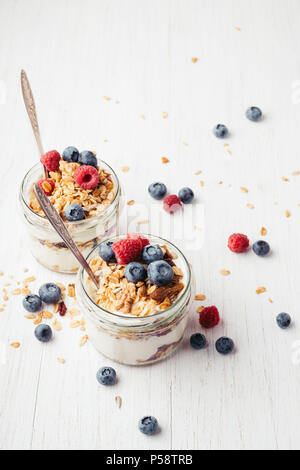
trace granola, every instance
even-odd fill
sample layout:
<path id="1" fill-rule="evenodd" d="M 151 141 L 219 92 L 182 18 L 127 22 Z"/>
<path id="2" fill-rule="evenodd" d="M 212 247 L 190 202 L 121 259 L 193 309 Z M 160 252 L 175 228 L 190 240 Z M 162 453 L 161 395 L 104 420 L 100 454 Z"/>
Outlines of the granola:
<path id="1" fill-rule="evenodd" d="M 80 165 L 77 163 L 61 160 L 57 171 L 50 171 L 49 175 L 50 179 L 54 181 L 55 185 L 53 192 L 48 198 L 65 221 L 65 208 L 71 204 L 76 203 L 83 207 L 85 214 L 85 218 L 89 218 L 94 216 L 112 202 L 114 195 L 114 184 L 109 173 L 98 167 L 99 177 L 99 184 L 93 189 L 82 189 L 75 181 L 73 176 L 75 171 Z M 29 206 L 35 213 L 45 218 L 45 216 L 39 204 L 32 187 L 30 194 Z"/>
<path id="2" fill-rule="evenodd" d="M 99 257 L 93 259 L 90 264 L 91 268 L 95 275 L 99 280 L 100 286 L 95 295 L 95 300 L 97 304 L 106 310 L 113 313 L 118 312 L 139 317 L 144 317 L 152 314 L 156 311 L 161 311 L 166 309 L 174 303 L 185 286 L 182 281 L 183 277 L 183 272 L 174 262 L 176 255 L 167 250 L 165 246 L 161 245 L 164 255 L 164 260 L 171 265 L 174 272 L 174 276 L 171 282 L 167 286 L 159 287 L 150 283 L 149 279 L 135 283 L 129 282 L 125 276 L 125 266 L 114 263 L 109 263 L 103 260 Z"/>

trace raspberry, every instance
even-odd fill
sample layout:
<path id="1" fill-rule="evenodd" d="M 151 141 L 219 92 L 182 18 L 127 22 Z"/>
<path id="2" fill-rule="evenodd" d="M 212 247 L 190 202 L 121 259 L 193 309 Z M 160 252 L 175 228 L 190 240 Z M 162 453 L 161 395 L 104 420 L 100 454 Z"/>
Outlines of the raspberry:
<path id="1" fill-rule="evenodd" d="M 74 175 L 74 179 L 77 184 L 83 189 L 92 189 L 96 187 L 99 183 L 99 174 L 96 168 L 92 166 L 86 165 L 82 165 L 75 170 Z"/>
<path id="2" fill-rule="evenodd" d="M 146 246 L 150 244 L 149 240 L 142 235 L 134 233 L 130 234 L 127 234 L 127 239 L 132 239 L 139 240 L 141 244 L 141 250 Z"/>
<path id="3" fill-rule="evenodd" d="M 40 160 L 42 164 L 46 167 L 46 169 L 50 171 L 54 171 L 58 169 L 59 167 L 60 158 L 61 158 L 59 153 L 55 150 L 52 150 L 43 155 Z"/>
<path id="4" fill-rule="evenodd" d="M 50 196 L 52 193 L 54 189 L 55 185 L 54 181 L 50 179 L 43 179 L 37 182 L 38 185 L 43 191 L 47 196 Z"/>
<path id="5" fill-rule="evenodd" d="M 219 323 L 220 319 L 219 313 L 218 310 L 215 306 L 208 306 L 210 307 L 206 307 L 200 312 L 199 319 L 199 324 L 205 328 L 210 328 L 215 326 Z"/>
<path id="6" fill-rule="evenodd" d="M 249 245 L 249 240 L 247 236 L 243 234 L 237 233 L 235 233 L 230 236 L 228 240 L 228 247 L 232 252 L 239 253 L 244 252 L 248 249 Z"/>
<path id="7" fill-rule="evenodd" d="M 112 249 L 115 254 L 118 264 L 123 265 L 127 264 L 137 259 L 141 253 L 142 248 L 141 247 L 141 243 L 139 239 L 132 239 L 126 238 L 128 239 L 123 239 L 116 242 L 112 245 Z"/>
<path id="8" fill-rule="evenodd" d="M 163 202 L 163 207 L 165 211 L 171 214 L 172 214 L 178 210 L 182 207 L 182 204 L 178 196 L 176 195 L 170 195 L 166 196 Z"/>

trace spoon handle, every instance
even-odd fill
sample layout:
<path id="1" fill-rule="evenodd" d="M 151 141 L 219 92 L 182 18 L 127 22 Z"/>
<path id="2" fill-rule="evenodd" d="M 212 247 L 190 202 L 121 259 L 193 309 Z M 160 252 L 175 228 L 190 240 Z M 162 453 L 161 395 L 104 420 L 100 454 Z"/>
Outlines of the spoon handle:
<path id="1" fill-rule="evenodd" d="M 100 287 L 97 280 L 89 265 L 78 248 L 67 229 L 62 219 L 56 210 L 42 190 L 36 183 L 34 189 L 39 203 L 50 223 L 63 240 L 68 247 L 77 259 L 81 265 L 86 271 L 98 289 Z"/>
<path id="2" fill-rule="evenodd" d="M 23 97 L 25 105 L 28 115 L 33 131 L 36 141 L 40 155 L 40 156 L 44 156 L 44 152 L 41 140 L 38 122 L 35 104 L 33 95 L 28 78 L 25 71 L 21 69 L 21 84 Z M 48 170 L 44 167 L 45 175 L 47 179 L 48 176 Z"/>

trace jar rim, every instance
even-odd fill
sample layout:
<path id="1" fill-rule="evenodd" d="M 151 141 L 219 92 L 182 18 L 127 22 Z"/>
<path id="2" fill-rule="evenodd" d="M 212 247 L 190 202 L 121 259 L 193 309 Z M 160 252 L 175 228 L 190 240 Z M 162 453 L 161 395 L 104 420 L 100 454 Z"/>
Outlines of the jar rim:
<path id="1" fill-rule="evenodd" d="M 121 319 L 125 322 L 131 320 L 131 321 L 135 320 L 140 323 L 134 325 L 130 325 L 130 327 L 139 327 L 142 322 L 147 319 L 151 319 L 156 318 L 174 309 L 182 299 L 189 289 L 191 285 L 192 274 L 191 267 L 187 259 L 180 249 L 168 240 L 158 236 L 151 234 L 138 233 L 147 238 L 153 238 L 158 239 L 174 248 L 179 254 L 182 258 L 186 266 L 187 270 L 187 280 L 183 290 L 180 293 L 178 297 L 173 304 L 169 307 L 161 311 L 156 312 L 143 317 L 121 315 L 107 310 L 97 304 L 91 297 L 88 293 L 84 285 L 83 278 L 85 271 L 81 265 L 78 275 L 78 278 L 80 285 L 88 299 L 90 300 L 97 310 L 95 311 L 102 312 L 106 315 L 107 314 L 112 318 Z M 101 243 L 99 243 L 92 249 L 86 257 L 88 263 L 91 256 L 98 248 Z M 110 241 L 118 240 L 125 235 L 120 235 L 107 239 Z"/>
<path id="2" fill-rule="evenodd" d="M 78 226 L 83 225 L 88 222 L 91 223 L 99 218 L 100 214 L 102 218 L 107 213 L 108 213 L 112 206 L 115 202 L 117 198 L 120 194 L 120 183 L 118 178 L 114 170 L 104 160 L 98 159 L 98 166 L 101 167 L 101 163 L 107 166 L 109 170 L 115 179 L 116 190 L 113 198 L 111 202 L 106 206 L 104 210 L 93 216 L 79 221 L 67 221 L 68 225 L 74 225 Z M 31 214 L 35 217 L 37 222 L 43 222 L 47 221 L 47 218 L 41 216 L 32 210 L 27 202 L 25 197 L 24 190 L 25 183 L 28 178 L 33 171 L 38 169 L 39 165 L 42 169 L 42 164 L 38 162 L 32 167 L 27 171 L 21 183 L 20 188 L 20 198 L 22 203 Z"/>

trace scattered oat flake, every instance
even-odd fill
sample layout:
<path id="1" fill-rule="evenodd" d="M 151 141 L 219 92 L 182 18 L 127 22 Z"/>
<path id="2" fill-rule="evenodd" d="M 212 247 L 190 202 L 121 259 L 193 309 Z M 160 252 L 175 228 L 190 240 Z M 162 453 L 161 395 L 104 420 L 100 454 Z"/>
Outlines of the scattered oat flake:
<path id="1" fill-rule="evenodd" d="M 122 404 L 122 398 L 119 396 L 115 396 L 115 403 L 117 404 L 118 408 L 121 408 Z"/>
<path id="2" fill-rule="evenodd" d="M 88 335 L 87 334 L 83 336 L 79 341 L 79 346 L 81 347 L 86 343 L 88 339 Z"/>
<path id="3" fill-rule="evenodd" d="M 4 272 L 2 271 L 0 271 L 0 276 L 3 276 L 4 274 Z"/>
<path id="4" fill-rule="evenodd" d="M 23 270 L 23 272 L 28 272 L 29 270 L 29 269 L 25 267 Z"/>
<path id="5" fill-rule="evenodd" d="M 206 307 L 202 306 L 199 306 L 197 309 L 197 313 L 201 313 L 201 311 Z"/>
<path id="6" fill-rule="evenodd" d="M 149 223 L 149 219 L 143 219 L 145 220 L 140 220 L 136 222 L 138 225 L 145 224 Z"/>
<path id="7" fill-rule="evenodd" d="M 232 273 L 228 270 L 222 269 L 221 271 L 220 269 L 220 274 L 224 276 L 227 276 L 231 274 Z"/>
<path id="8" fill-rule="evenodd" d="M 291 214 L 289 210 L 287 210 L 285 211 L 285 215 L 288 219 L 291 215 Z"/>
<path id="9" fill-rule="evenodd" d="M 198 170 L 193 174 L 198 175 L 202 173 L 202 171 L 200 170 Z"/>
<path id="10" fill-rule="evenodd" d="M 230 155 L 232 155 L 232 153 L 230 149 L 228 147 L 227 149 L 227 153 Z"/>
<path id="11" fill-rule="evenodd" d="M 256 289 L 256 293 L 259 294 L 266 292 L 267 289 L 265 287 L 261 286 Z"/>
<path id="12" fill-rule="evenodd" d="M 202 179 L 200 182 L 200 186 L 203 187 L 204 187 L 204 182 Z"/>
<path id="13" fill-rule="evenodd" d="M 186 142 L 184 141 L 182 142 L 184 146 L 188 146 L 189 144 Z"/>
<path id="14" fill-rule="evenodd" d="M 29 277 L 24 279 L 23 282 L 26 283 L 35 281 L 37 279 L 33 276 L 31 276 Z"/>
<path id="15" fill-rule="evenodd" d="M 4 308 L 0 308 L 0 312 L 3 312 L 4 310 Z"/>
<path id="16" fill-rule="evenodd" d="M 285 177 L 280 178 L 283 180 L 281 181 L 288 182 L 289 180 L 289 179 Z"/>
<path id="17" fill-rule="evenodd" d="M 107 101 L 110 101 L 111 99 L 111 98 L 107 96 L 103 96 L 103 99 Z"/>
<path id="18" fill-rule="evenodd" d="M 267 300 L 271 303 L 273 303 L 273 300 L 270 298 Z"/>
<path id="19" fill-rule="evenodd" d="M 41 313 L 43 318 L 48 319 L 52 318 L 53 316 L 54 315 L 50 312 L 48 311 L 44 311 L 42 312 Z"/>
<path id="20" fill-rule="evenodd" d="M 234 30 L 239 31 L 241 31 L 241 28 L 239 27 L 234 27 Z"/>
<path id="21" fill-rule="evenodd" d="M 66 362 L 65 359 L 59 357 L 58 356 L 57 361 L 63 364 Z"/>
<path id="22" fill-rule="evenodd" d="M 247 188 L 245 187 L 240 187 L 240 190 L 245 193 L 248 193 L 249 192 Z"/>
<path id="23" fill-rule="evenodd" d="M 78 320 L 75 320 L 71 322 L 70 325 L 71 328 L 76 328 L 80 326 L 81 324 L 82 323 Z"/>
<path id="24" fill-rule="evenodd" d="M 56 331 L 58 331 L 62 330 L 62 327 L 61 322 L 56 319 L 52 322 L 52 325 Z"/>
<path id="25" fill-rule="evenodd" d="M 36 325 L 37 325 L 41 323 L 43 317 L 42 313 L 43 312 L 39 313 L 35 320 L 32 322 Z"/>
<path id="26" fill-rule="evenodd" d="M 260 230 L 260 235 L 265 236 L 267 233 L 267 229 L 264 227 L 263 226 Z"/>
<path id="27" fill-rule="evenodd" d="M 127 205 L 132 205 L 136 202 L 133 200 L 131 200 L 127 202 Z"/>
<path id="28" fill-rule="evenodd" d="M 198 59 L 199 58 L 193 57 L 191 59 L 192 64 L 193 63 L 197 63 Z"/>
<path id="29" fill-rule="evenodd" d="M 18 348 L 20 347 L 20 343 L 18 342 L 14 342 L 10 343 L 10 346 L 17 349 Z"/>
<path id="30" fill-rule="evenodd" d="M 26 288 L 24 288 L 21 290 L 21 294 L 25 296 L 31 293 L 30 289 Z"/>
<path id="31" fill-rule="evenodd" d="M 292 174 L 294 176 L 296 176 L 300 174 L 300 171 L 296 170 L 297 171 L 293 171 Z"/>
<path id="32" fill-rule="evenodd" d="M 66 288 L 62 283 L 58 282 L 56 282 L 56 285 L 62 290 L 60 291 L 65 291 L 66 289 Z"/>
<path id="33" fill-rule="evenodd" d="M 168 118 L 168 113 L 166 112 L 162 112 L 162 118 L 164 119 Z"/>
<path id="34" fill-rule="evenodd" d="M 21 289 L 19 288 L 17 288 L 11 291 L 12 296 L 13 295 L 20 295 L 21 293 Z"/>
<path id="35" fill-rule="evenodd" d="M 80 310 L 75 308 L 71 308 L 73 309 L 70 309 L 68 313 L 71 318 L 80 314 Z"/>
<path id="36" fill-rule="evenodd" d="M 130 166 L 123 166 L 121 169 L 122 172 L 128 172 L 130 168 L 128 167 Z"/>
<path id="37" fill-rule="evenodd" d="M 246 206 L 247 207 L 250 209 L 254 209 L 254 205 L 250 203 L 247 203 Z"/>
<path id="38" fill-rule="evenodd" d="M 36 315 L 34 314 L 27 314 L 23 316 L 27 319 L 31 319 L 29 320 L 34 319 L 36 318 Z"/>
<path id="39" fill-rule="evenodd" d="M 203 294 L 196 294 L 194 298 L 196 300 L 197 300 L 201 301 L 206 300 L 206 296 Z"/>
<path id="40" fill-rule="evenodd" d="M 68 296 L 71 297 L 75 297 L 75 284 L 68 284 Z"/>
<path id="41" fill-rule="evenodd" d="M 169 162 L 169 159 L 166 157 L 161 157 L 161 160 L 163 164 L 165 164 Z"/>
<path id="42" fill-rule="evenodd" d="M 194 229 L 200 232 L 201 231 L 203 230 L 198 226 L 196 225 L 195 224 Z"/>
<path id="43" fill-rule="evenodd" d="M 144 120 L 145 120 L 145 115 L 141 114 L 143 115 L 140 115 L 141 119 Z"/>

